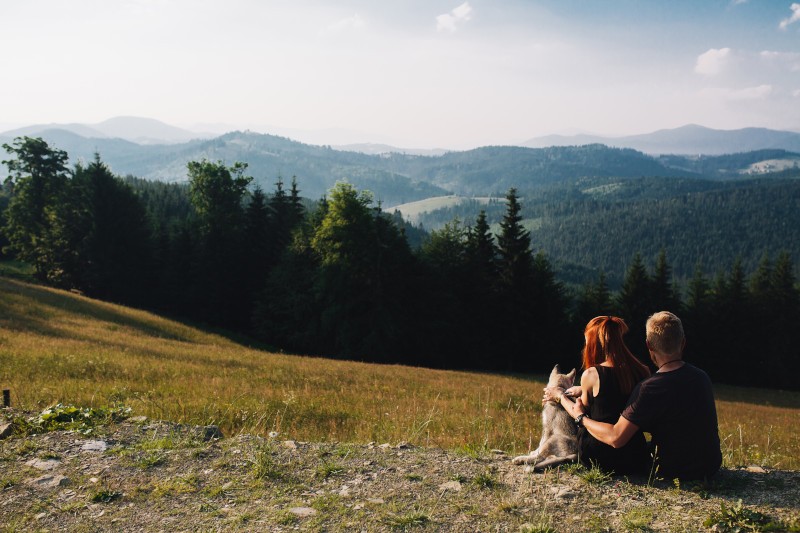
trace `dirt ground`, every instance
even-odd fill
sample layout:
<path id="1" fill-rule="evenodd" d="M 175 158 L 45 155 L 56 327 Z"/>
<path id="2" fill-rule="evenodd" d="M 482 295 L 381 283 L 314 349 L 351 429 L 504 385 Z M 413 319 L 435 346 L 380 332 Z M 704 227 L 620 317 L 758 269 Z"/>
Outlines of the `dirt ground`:
<path id="1" fill-rule="evenodd" d="M 87 436 L 71 430 L 9 435 L 0 440 L 0 531 L 326 531 L 330 532 L 419 531 L 490 532 L 716 531 L 757 530 L 797 530 L 800 525 L 800 472 L 757 468 L 723 469 L 709 485 L 679 485 L 672 481 L 608 476 L 598 471 L 571 466 L 535 473 L 514 465 L 501 449 L 468 454 L 447 450 L 417 447 L 407 443 L 308 443 L 243 435 L 221 437 L 213 427 L 190 427 L 138 418 L 94 428 Z M 30 415 L 6 409 L 0 416 L 0 434 L 5 420 Z"/>

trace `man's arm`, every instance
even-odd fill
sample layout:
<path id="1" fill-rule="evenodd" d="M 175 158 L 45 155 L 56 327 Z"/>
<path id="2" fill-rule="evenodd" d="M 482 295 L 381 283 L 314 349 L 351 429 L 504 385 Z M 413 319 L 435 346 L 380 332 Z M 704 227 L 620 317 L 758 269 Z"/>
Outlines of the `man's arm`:
<path id="1" fill-rule="evenodd" d="M 619 448 L 628 443 L 633 436 L 640 428 L 620 415 L 619 420 L 614 424 L 600 422 L 584 417 L 582 422 L 587 431 L 598 440 L 615 448 Z M 568 412 L 574 417 L 584 413 L 585 409 L 582 401 L 579 397 L 574 403 L 568 399 L 562 399 L 561 403 Z"/>
<path id="2" fill-rule="evenodd" d="M 639 429 L 639 427 L 621 416 L 615 424 L 603 423 L 585 417 L 582 422 L 587 431 L 598 440 L 615 448 L 619 448 L 628 443 L 633 436 Z"/>

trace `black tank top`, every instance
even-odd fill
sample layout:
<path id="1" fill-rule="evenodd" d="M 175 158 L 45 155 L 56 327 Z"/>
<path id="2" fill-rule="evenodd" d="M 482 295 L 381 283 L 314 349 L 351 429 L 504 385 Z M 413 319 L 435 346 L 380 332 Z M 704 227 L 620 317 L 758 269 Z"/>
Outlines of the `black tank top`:
<path id="1" fill-rule="evenodd" d="M 581 426 L 578 433 L 580 453 L 580 461 L 586 465 L 596 464 L 605 470 L 621 474 L 643 473 L 647 469 L 650 459 L 645 438 L 642 432 L 638 431 L 625 446 L 616 449 L 595 439 L 585 428 Z M 598 395 L 591 400 L 588 412 L 588 417 L 596 421 L 615 424 L 618 420 L 628 401 L 628 395 L 621 392 L 616 367 L 594 366 L 598 373 L 600 386 Z"/>
<path id="2" fill-rule="evenodd" d="M 615 368 L 598 365 L 594 367 L 598 374 L 600 386 L 599 393 L 591 402 L 588 416 L 594 420 L 613 424 L 617 422 L 627 403 L 628 395 L 621 392 L 619 382 Z"/>

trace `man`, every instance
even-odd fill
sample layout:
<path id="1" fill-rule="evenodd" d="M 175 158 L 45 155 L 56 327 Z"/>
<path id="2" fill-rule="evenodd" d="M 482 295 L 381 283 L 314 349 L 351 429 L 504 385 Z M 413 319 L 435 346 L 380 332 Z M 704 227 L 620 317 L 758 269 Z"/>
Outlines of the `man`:
<path id="1" fill-rule="evenodd" d="M 603 423 L 587 418 L 580 397 L 574 402 L 563 399 L 565 395 L 559 395 L 566 410 L 597 439 L 616 448 L 624 446 L 639 429 L 651 434 L 659 476 L 669 479 L 678 478 L 686 480 L 708 478 L 717 472 L 722 461 L 715 403 L 710 380 L 705 372 L 682 360 L 685 338 L 681 321 L 675 314 L 663 311 L 650 316 L 646 325 L 646 343 L 657 372 L 640 382 L 633 390 L 626 407 L 615 424 Z"/>

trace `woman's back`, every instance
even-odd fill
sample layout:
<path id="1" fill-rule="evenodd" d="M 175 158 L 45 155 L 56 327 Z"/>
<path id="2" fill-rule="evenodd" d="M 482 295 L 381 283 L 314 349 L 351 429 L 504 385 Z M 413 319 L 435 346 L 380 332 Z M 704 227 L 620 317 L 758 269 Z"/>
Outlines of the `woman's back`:
<path id="1" fill-rule="evenodd" d="M 621 474 L 638 473 L 642 472 L 647 468 L 649 461 L 649 454 L 644 436 L 640 430 L 624 447 L 617 449 L 598 441 L 587 432 L 586 428 L 580 427 L 578 434 L 580 448 L 581 462 L 587 465 L 594 463 L 599 465 L 605 470 Z M 588 417 L 599 422 L 616 423 L 627 403 L 628 394 L 621 392 L 617 368 L 598 365 L 593 368 L 597 371 L 600 385 L 598 393 L 589 404 Z"/>

